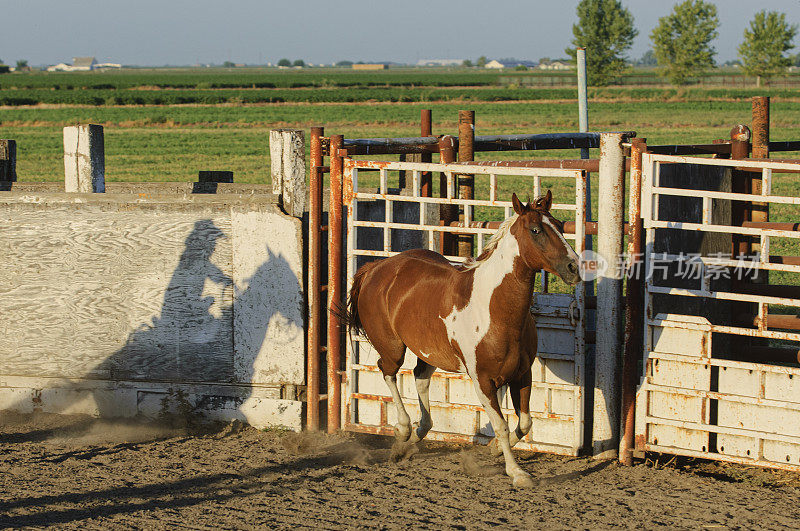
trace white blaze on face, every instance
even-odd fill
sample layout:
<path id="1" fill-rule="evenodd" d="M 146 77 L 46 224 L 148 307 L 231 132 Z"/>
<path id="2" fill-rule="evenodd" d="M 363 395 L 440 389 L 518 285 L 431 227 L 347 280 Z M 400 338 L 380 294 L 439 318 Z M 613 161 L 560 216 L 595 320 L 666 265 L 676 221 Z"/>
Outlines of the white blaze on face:
<path id="1" fill-rule="evenodd" d="M 517 239 L 507 235 L 498 242 L 497 247 L 492 253 L 487 260 L 474 270 L 474 278 L 468 304 L 460 310 L 453 309 L 449 315 L 443 317 L 449 340 L 457 342 L 463 355 L 466 366 L 464 370 L 474 379 L 476 378 L 476 350 L 478 345 L 488 332 L 490 324 L 490 301 L 493 293 L 500 285 L 505 277 L 513 272 L 514 260 L 520 253 Z"/>
<path id="2" fill-rule="evenodd" d="M 563 235 L 555 226 L 550 220 L 549 217 L 543 215 L 542 218 L 543 223 L 547 224 L 557 235 L 565 247 L 567 251 L 567 255 L 575 261 L 576 265 L 580 265 L 580 258 L 577 254 L 573 247 L 567 242 Z"/>

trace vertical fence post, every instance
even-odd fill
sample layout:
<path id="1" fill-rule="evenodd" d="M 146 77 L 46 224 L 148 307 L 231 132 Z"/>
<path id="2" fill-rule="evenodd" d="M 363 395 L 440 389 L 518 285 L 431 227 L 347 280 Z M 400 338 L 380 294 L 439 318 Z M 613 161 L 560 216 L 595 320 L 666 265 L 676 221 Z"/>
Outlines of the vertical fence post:
<path id="1" fill-rule="evenodd" d="M 443 135 L 438 142 L 438 148 L 440 156 L 440 163 L 445 164 L 451 163 L 455 161 L 456 153 L 455 147 L 456 139 L 449 135 Z M 458 209 L 457 205 L 447 204 L 440 204 L 440 224 L 447 227 L 454 221 L 458 220 Z M 440 254 L 452 256 L 456 254 L 454 247 L 454 235 L 449 232 L 442 232 L 440 239 Z M 447 182 L 445 174 L 443 172 L 440 176 L 440 198 L 447 198 Z"/>
<path id="2" fill-rule="evenodd" d="M 0 139 L 0 181 L 13 182 L 17 181 L 16 168 L 16 140 Z"/>
<path id="3" fill-rule="evenodd" d="M 629 222 L 628 247 L 629 266 L 632 272 L 627 281 L 625 317 L 624 352 L 622 374 L 622 430 L 619 454 L 620 463 L 626 466 L 632 466 L 634 442 L 635 400 L 638 375 L 638 361 L 642 359 L 644 302 L 643 283 L 644 267 L 643 260 L 644 238 L 643 221 L 641 215 L 642 153 L 646 151 L 647 147 L 643 139 L 633 139 L 631 148 Z"/>
<path id="4" fill-rule="evenodd" d="M 308 303 L 309 319 L 307 357 L 307 394 L 306 427 L 315 431 L 319 429 L 320 360 L 321 348 L 321 256 L 322 242 L 321 233 L 323 193 L 323 174 L 320 169 L 323 159 L 321 140 L 325 130 L 321 127 L 312 127 L 310 138 L 310 165 L 309 218 L 309 233 Z"/>
<path id="5" fill-rule="evenodd" d="M 577 48 L 577 72 L 578 94 L 579 120 L 579 132 L 583 133 L 588 131 L 588 103 L 587 88 L 586 59 L 585 48 Z M 592 221 L 591 188 L 591 174 L 587 172 L 586 197 L 586 217 L 587 221 Z M 581 159 L 589 159 L 590 155 L 589 148 L 581 148 Z M 585 245 L 587 250 L 591 250 L 593 248 L 591 236 L 587 236 Z M 587 295 L 593 295 L 593 287 L 591 283 L 587 283 Z"/>
<path id="6" fill-rule="evenodd" d="M 762 159 L 769 158 L 770 120 L 770 97 L 753 97 L 752 104 L 752 121 L 751 125 L 752 141 L 752 157 Z M 769 203 L 761 202 L 754 202 L 752 206 L 752 221 L 761 222 L 769 222 Z M 762 194 L 762 173 L 751 174 L 751 188 L 753 194 Z M 759 274 L 759 278 L 766 278 L 768 271 L 764 271 Z"/>
<path id="7" fill-rule="evenodd" d="M 341 386 L 340 370 L 342 338 L 340 321 L 333 310 L 339 305 L 343 304 L 343 298 L 341 294 L 342 272 L 342 262 L 343 170 L 343 158 L 338 154 L 343 145 L 343 135 L 331 135 L 330 140 L 330 176 L 329 235 L 328 310 L 327 378 L 328 383 L 327 416 L 327 433 L 336 433 L 340 428 Z"/>
<path id="8" fill-rule="evenodd" d="M 305 145 L 304 130 L 288 129 L 283 131 L 282 170 L 282 204 L 286 213 L 298 218 L 302 218 L 304 213 L 306 188 L 305 181 Z"/>
<path id="9" fill-rule="evenodd" d="M 605 270 L 600 270 L 597 281 L 597 319 L 593 421 L 593 455 L 597 458 L 616 458 L 618 448 L 620 399 L 619 384 L 619 360 L 622 347 L 620 328 L 622 320 L 622 275 L 620 259 L 623 251 L 623 223 L 624 219 L 625 165 L 621 133 L 602 133 L 600 141 L 598 241 L 598 252 L 607 264 Z"/>
<path id="10" fill-rule="evenodd" d="M 752 154 L 753 158 L 769 158 L 770 120 L 770 97 L 761 96 L 752 98 L 752 121 L 751 125 L 752 139 Z"/>
<path id="11" fill-rule="evenodd" d="M 459 162 L 474 161 L 475 112 L 476 111 L 464 110 L 459 111 L 458 131 L 459 135 L 458 152 L 458 158 Z M 459 199 L 474 199 L 474 175 L 465 174 L 459 176 Z M 470 234 L 462 234 L 457 237 L 458 247 L 458 256 L 465 257 L 471 257 L 473 253 L 473 236 Z M 466 212 L 470 207 L 464 205 L 464 221 L 466 222 Z"/>
<path id="12" fill-rule="evenodd" d="M 279 202 L 286 213 L 299 218 L 303 216 L 305 205 L 305 148 L 304 131 L 295 129 L 281 129 L 279 130 L 271 130 L 269 139 L 270 147 L 272 185 L 273 193 L 279 196 Z"/>
<path id="13" fill-rule="evenodd" d="M 104 178 L 105 166 L 103 126 L 92 124 L 64 127 L 63 131 L 65 178 L 65 192 L 93 193 L 101 193 L 105 191 L 105 182 Z"/>
<path id="14" fill-rule="evenodd" d="M 279 129 L 270 130 L 269 137 L 270 161 L 272 190 L 274 195 L 278 195 L 279 204 L 282 200 L 281 196 L 283 185 L 282 186 L 283 176 L 283 130 Z"/>
<path id="15" fill-rule="evenodd" d="M 423 109 L 421 112 L 421 137 L 427 137 L 432 136 L 432 111 L 429 109 Z M 432 180 L 432 172 L 423 172 L 421 176 L 421 196 L 426 197 L 433 197 Z M 432 153 L 423 153 L 420 157 L 420 162 L 427 163 L 432 162 Z"/>

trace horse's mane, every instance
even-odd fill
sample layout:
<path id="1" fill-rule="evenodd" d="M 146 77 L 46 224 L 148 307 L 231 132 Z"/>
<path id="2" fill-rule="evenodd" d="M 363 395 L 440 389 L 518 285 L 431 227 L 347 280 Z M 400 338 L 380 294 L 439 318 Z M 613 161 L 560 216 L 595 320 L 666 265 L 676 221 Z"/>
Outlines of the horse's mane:
<path id="1" fill-rule="evenodd" d="M 483 252 L 476 258 L 469 258 L 459 267 L 463 270 L 470 270 L 478 267 L 485 262 L 496 248 L 499 242 L 509 231 L 513 224 L 520 215 L 515 214 L 503 221 L 498 229 L 491 237 L 484 248 Z M 529 207 L 541 213 L 545 213 L 544 206 L 545 197 L 543 196 L 536 199 L 532 204 L 528 203 Z"/>
<path id="2" fill-rule="evenodd" d="M 475 269 L 485 262 L 496 248 L 499 242 L 509 231 L 511 227 L 518 217 L 519 217 L 517 213 L 503 221 L 498 229 L 491 237 L 484 248 L 483 252 L 476 258 L 468 258 L 461 266 L 462 269 L 467 270 Z"/>

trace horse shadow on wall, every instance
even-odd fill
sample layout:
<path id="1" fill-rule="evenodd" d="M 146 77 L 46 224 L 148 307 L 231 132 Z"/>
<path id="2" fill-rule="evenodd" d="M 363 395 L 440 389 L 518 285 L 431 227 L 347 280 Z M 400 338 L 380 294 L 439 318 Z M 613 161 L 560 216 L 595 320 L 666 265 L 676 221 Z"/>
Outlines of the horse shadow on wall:
<path id="1" fill-rule="evenodd" d="M 155 414 L 167 391 L 177 384 L 243 384 L 235 397 L 206 395 L 195 397 L 193 407 L 198 410 L 213 409 L 215 400 L 234 400 L 234 408 L 246 402 L 250 395 L 247 385 L 260 379 L 262 384 L 278 362 L 269 358 L 304 336 L 302 285 L 287 258 L 279 250 L 276 254 L 267 245 L 264 262 L 254 268 L 251 275 L 237 284 L 225 270 L 233 271 L 231 239 L 211 220 L 199 220 L 185 239 L 181 254 L 166 286 L 159 312 L 129 333 L 124 345 L 97 365 L 81 381 L 59 381 L 58 403 L 42 404 L 45 411 L 64 413 L 81 410 L 76 402 L 87 399 L 86 391 L 91 390 L 99 417 L 131 416 L 140 413 Z M 86 379 L 122 382 L 149 382 L 137 389 L 137 412 L 120 406 L 115 391 L 88 384 Z M 146 316 L 146 309 L 132 310 L 137 306 L 144 306 L 147 301 L 128 298 L 129 315 Z M 11 409 L 30 410 L 30 404 L 20 404 Z M 147 411 L 142 411 L 142 402 L 148 400 Z M 234 340 L 234 329 L 241 338 Z"/>

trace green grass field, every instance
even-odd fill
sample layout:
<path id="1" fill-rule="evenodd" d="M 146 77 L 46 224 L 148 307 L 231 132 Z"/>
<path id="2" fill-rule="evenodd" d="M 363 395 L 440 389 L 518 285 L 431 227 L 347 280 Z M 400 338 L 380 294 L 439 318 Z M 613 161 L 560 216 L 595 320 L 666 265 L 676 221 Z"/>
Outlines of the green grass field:
<path id="1" fill-rule="evenodd" d="M 500 86 L 498 73 L 473 70 L 393 70 L 378 72 L 355 72 L 343 70 L 219 70 L 137 71 L 110 73 L 17 74 L 0 76 L 0 137 L 18 141 L 18 174 L 21 181 L 61 181 L 63 177 L 62 127 L 78 123 L 97 123 L 105 126 L 106 178 L 110 181 L 194 181 L 199 170 L 232 170 L 236 182 L 269 183 L 269 130 L 280 126 L 307 129 L 315 125 L 325 126 L 327 134 L 342 134 L 349 138 L 418 136 L 420 110 L 433 109 L 433 134 L 457 134 L 458 109 L 476 110 L 476 135 L 566 132 L 578 129 L 576 90 L 571 88 Z M 800 140 L 800 91 L 792 89 L 630 87 L 590 88 L 590 130 L 633 130 L 653 144 L 705 143 L 728 136 L 733 125 L 751 123 L 751 96 L 772 95 L 771 140 Z M 577 150 L 477 154 L 477 159 L 578 158 Z M 544 180 L 543 186 L 552 188 L 558 202 L 570 202 L 575 187 L 562 179 Z M 775 175 L 773 191 L 793 196 L 800 192 L 795 175 Z M 503 179 L 500 188 L 501 196 L 533 193 L 522 179 Z M 797 207 L 776 204 L 771 213 L 773 221 L 798 221 Z M 800 255 L 796 241 L 774 240 L 772 253 Z M 773 281 L 795 282 L 785 274 L 772 273 Z M 477 194 L 486 188 L 485 178 L 477 179 Z M 476 216 L 497 218 L 499 213 L 477 212 Z M 592 210 L 597 213 L 595 178 Z M 557 280 L 552 287 L 557 291 L 567 290 Z M 786 153 L 781 157 L 797 157 L 798 153 Z"/>

